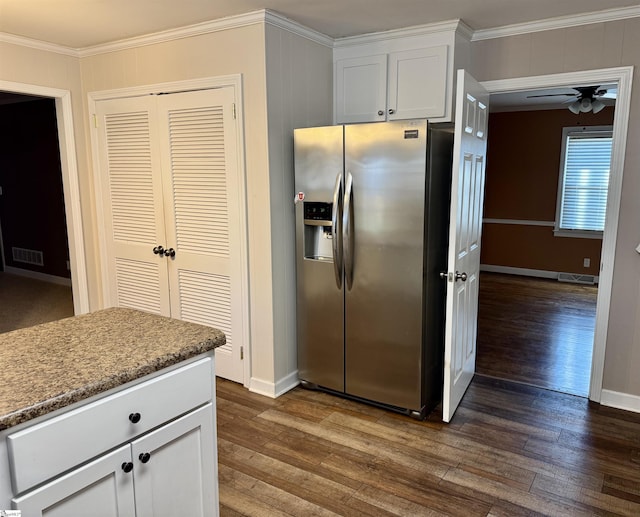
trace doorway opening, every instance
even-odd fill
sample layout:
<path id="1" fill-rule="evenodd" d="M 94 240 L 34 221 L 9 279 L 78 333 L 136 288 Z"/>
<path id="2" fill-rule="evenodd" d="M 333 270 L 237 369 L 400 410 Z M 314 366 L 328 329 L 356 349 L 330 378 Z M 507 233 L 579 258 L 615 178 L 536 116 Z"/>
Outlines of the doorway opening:
<path id="1" fill-rule="evenodd" d="M 0 276 L 0 333 L 74 315 L 61 165 L 57 126 L 55 100 L 46 97 L 0 92 L 0 132 L 2 139 L 0 146 L 0 246 L 2 269 Z"/>
<path id="2" fill-rule="evenodd" d="M 80 191 L 71 100 L 71 92 L 67 90 L 7 81 L 0 81 L 0 91 L 4 94 L 15 94 L 40 97 L 52 99 L 55 105 L 55 123 L 58 135 L 58 145 L 60 156 L 60 165 L 64 203 L 64 213 L 68 246 L 69 267 L 70 271 L 73 302 L 73 313 L 77 315 L 89 312 L 89 299 L 85 253 L 80 200 Z"/>
<path id="3" fill-rule="evenodd" d="M 585 361 L 584 368 L 589 370 L 589 386 L 588 395 L 590 399 L 599 402 L 602 394 L 602 382 L 609 310 L 618 216 L 620 202 L 624 155 L 629 107 L 631 73 L 628 68 L 612 69 L 581 72 L 486 82 L 482 84 L 493 94 L 506 94 L 531 95 L 533 90 L 545 90 L 560 88 L 571 91 L 575 85 L 611 85 L 617 90 L 617 98 L 613 123 L 613 147 L 611 153 L 611 169 L 608 192 L 606 200 L 606 221 L 602 237 L 602 248 L 598 258 L 602 265 L 595 272 L 600 284 L 597 290 L 595 311 L 593 333 L 593 352 L 591 362 Z M 553 210 L 553 218 L 549 220 L 528 219 L 521 215 L 511 218 L 500 216 L 507 220 L 505 225 L 514 236 L 516 226 L 531 226 L 549 232 L 554 230 L 555 210 Z M 535 154 L 528 156 L 520 156 L 520 161 L 516 162 L 512 168 L 515 174 L 519 172 L 526 160 L 537 159 L 542 154 L 538 151 L 546 147 L 540 138 L 530 138 L 527 142 Z M 528 268 L 515 266 L 515 270 L 488 268 L 487 276 L 498 273 L 529 273 L 539 268 L 545 273 L 551 273 L 538 265 Z M 552 347 L 554 331 L 559 331 L 561 327 L 557 320 L 551 319 L 547 324 L 550 331 L 549 353 L 556 351 L 558 356 L 563 354 L 561 347 Z M 526 335 L 527 329 L 526 320 L 531 318 L 531 310 L 527 309 L 526 316 L 519 321 L 509 320 L 509 324 L 519 332 Z M 516 368 L 523 358 L 516 355 L 510 358 L 512 368 Z M 518 297 L 526 290 L 522 285 L 513 289 Z M 496 223 L 489 216 L 485 221 L 485 229 Z M 554 293 L 552 301 L 562 305 L 560 296 Z M 510 239 L 511 251 L 516 252 L 517 243 Z M 576 286 L 581 290 L 592 291 L 594 287 Z M 489 146 L 496 135 L 489 130 Z M 593 258 L 584 261 L 583 265 L 591 265 Z M 556 270 L 556 279 L 544 282 L 555 282 L 554 286 L 558 287 Z M 502 332 L 502 338 L 508 340 L 507 332 Z M 508 201 L 513 201 L 506 190 L 505 191 Z M 535 190 L 539 186 L 534 183 L 531 188 Z M 575 243 L 584 239 L 570 239 Z M 588 341 L 588 337 L 583 336 L 579 339 Z M 481 353 L 480 342 L 479 338 L 478 352 Z M 485 235 L 490 239 L 490 230 Z M 581 395 L 586 396 L 582 387 Z M 488 168 L 492 163 L 488 158 Z M 535 330 L 530 334 L 535 336 Z"/>

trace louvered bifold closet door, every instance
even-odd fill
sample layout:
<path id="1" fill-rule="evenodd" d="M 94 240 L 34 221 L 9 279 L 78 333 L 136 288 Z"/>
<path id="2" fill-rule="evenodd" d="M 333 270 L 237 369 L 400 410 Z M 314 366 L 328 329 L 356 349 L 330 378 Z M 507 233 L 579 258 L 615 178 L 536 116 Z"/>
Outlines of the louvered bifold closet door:
<path id="1" fill-rule="evenodd" d="M 235 124 L 233 113 L 233 89 L 223 88 L 158 96 L 158 111 L 162 156 L 163 181 L 167 235 L 167 246 L 174 248 L 176 255 L 168 261 L 171 298 L 171 312 L 173 317 L 218 328 L 225 332 L 227 344 L 216 350 L 216 374 L 242 383 L 243 377 L 240 349 L 242 337 L 240 234 L 240 189 L 237 170 L 237 146 Z"/>
<path id="2" fill-rule="evenodd" d="M 101 210 L 105 241 L 101 253 L 101 259 L 105 261 L 105 280 L 107 304 L 111 306 L 129 307 L 168 316 L 170 312 L 167 268 L 165 259 L 152 252 L 154 247 L 165 244 L 165 236 L 160 167 L 160 155 L 157 144 L 155 97 L 145 97 L 105 100 L 96 103 L 96 121 L 98 137 L 99 171 L 102 206 Z"/>

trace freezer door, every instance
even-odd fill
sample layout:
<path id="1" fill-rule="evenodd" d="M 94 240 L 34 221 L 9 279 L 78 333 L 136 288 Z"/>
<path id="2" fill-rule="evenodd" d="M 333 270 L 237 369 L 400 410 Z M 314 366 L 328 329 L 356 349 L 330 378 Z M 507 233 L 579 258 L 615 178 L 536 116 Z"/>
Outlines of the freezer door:
<path id="1" fill-rule="evenodd" d="M 301 380 L 318 386 L 344 392 L 344 299 L 342 285 L 341 209 L 343 196 L 343 126 L 299 129 L 294 132 L 295 157 L 296 216 L 297 316 L 298 373 Z"/>
<path id="2" fill-rule="evenodd" d="M 426 120 L 415 120 L 345 126 L 345 133 L 345 214 L 344 218 L 346 291 L 345 388 L 348 394 L 399 407 L 417 410 L 421 409 L 421 364 L 422 356 L 424 215 L 427 125 Z"/>

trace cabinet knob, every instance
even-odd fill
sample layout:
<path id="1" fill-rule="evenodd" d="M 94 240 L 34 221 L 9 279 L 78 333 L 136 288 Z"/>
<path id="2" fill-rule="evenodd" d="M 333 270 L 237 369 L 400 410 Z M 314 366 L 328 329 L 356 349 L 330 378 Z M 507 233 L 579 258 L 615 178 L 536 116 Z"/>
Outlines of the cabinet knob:
<path id="1" fill-rule="evenodd" d="M 129 418 L 130 422 L 134 423 L 135 424 L 139 422 L 141 418 L 141 417 L 140 413 L 131 413 L 128 418 Z"/>
<path id="2" fill-rule="evenodd" d="M 123 463 L 122 463 L 121 467 L 124 472 L 127 473 L 131 472 L 133 469 L 133 463 L 129 462 L 125 462 Z"/>
<path id="3" fill-rule="evenodd" d="M 145 453 L 141 453 L 139 456 L 139 460 L 143 463 L 147 463 L 150 459 L 151 456 L 150 453 L 146 452 Z"/>
<path id="4" fill-rule="evenodd" d="M 174 257 L 176 254 L 175 250 L 173 248 L 169 248 L 164 251 L 164 255 L 167 257 Z"/>
<path id="5" fill-rule="evenodd" d="M 382 110 L 380 110 L 376 113 L 380 116 L 383 116 L 384 115 L 384 111 Z"/>
<path id="6" fill-rule="evenodd" d="M 153 248 L 153 253 L 159 255 L 163 255 L 165 251 L 163 247 L 163 246 L 160 246 L 160 245 Z"/>
<path id="7" fill-rule="evenodd" d="M 392 115 L 393 113 L 394 115 L 395 111 L 394 109 L 390 109 L 389 108 L 388 113 Z"/>

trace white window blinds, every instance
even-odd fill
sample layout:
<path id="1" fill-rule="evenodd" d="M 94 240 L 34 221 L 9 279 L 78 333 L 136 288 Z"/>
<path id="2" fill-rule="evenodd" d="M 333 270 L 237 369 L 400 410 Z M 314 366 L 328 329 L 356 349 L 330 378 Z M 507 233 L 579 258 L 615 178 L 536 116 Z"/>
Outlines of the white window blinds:
<path id="1" fill-rule="evenodd" d="M 602 232 L 604 228 L 612 146 L 612 132 L 610 127 L 602 128 L 586 127 L 588 128 L 565 128 L 563 133 L 564 139 L 563 159 L 561 165 L 561 175 L 559 185 L 558 213 L 556 220 L 556 231 L 565 231 Z"/>

